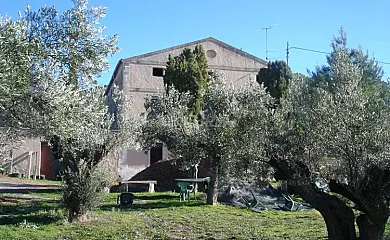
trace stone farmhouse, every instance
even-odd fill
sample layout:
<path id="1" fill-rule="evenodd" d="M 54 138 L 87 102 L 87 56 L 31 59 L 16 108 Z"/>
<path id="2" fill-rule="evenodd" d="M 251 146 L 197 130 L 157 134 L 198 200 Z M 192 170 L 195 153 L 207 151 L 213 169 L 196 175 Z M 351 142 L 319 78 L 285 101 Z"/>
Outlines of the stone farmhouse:
<path id="1" fill-rule="evenodd" d="M 210 37 L 196 41 L 141 55 L 119 60 L 117 64 L 111 79 L 106 90 L 107 100 L 110 107 L 110 111 L 114 114 L 128 114 L 135 118 L 140 118 L 142 113 L 145 112 L 144 103 L 146 97 L 152 97 L 160 91 L 164 89 L 163 78 L 169 55 L 175 56 L 180 54 L 184 48 L 194 49 L 196 45 L 200 44 L 204 47 L 206 54 L 210 71 L 217 71 L 221 73 L 235 86 L 240 86 L 248 82 L 256 79 L 259 69 L 267 66 L 267 62 L 241 50 L 227 44 L 214 38 Z M 165 147 L 161 146 L 145 151 L 135 148 L 122 150 L 118 165 L 119 175 L 124 179 L 129 179 L 136 174 L 152 164 L 160 160 L 168 157 L 169 152 Z M 112 97 L 115 84 L 125 94 L 132 96 L 132 108 L 122 113 L 117 113 Z"/>

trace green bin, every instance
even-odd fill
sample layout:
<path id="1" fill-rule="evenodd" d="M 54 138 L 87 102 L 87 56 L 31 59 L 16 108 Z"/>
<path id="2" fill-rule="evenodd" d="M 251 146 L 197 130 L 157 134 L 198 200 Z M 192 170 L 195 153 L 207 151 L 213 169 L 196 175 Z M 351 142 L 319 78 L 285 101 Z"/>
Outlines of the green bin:
<path id="1" fill-rule="evenodd" d="M 12 177 L 16 177 L 20 179 L 21 177 L 22 179 L 22 173 L 13 173 L 8 176 Z"/>

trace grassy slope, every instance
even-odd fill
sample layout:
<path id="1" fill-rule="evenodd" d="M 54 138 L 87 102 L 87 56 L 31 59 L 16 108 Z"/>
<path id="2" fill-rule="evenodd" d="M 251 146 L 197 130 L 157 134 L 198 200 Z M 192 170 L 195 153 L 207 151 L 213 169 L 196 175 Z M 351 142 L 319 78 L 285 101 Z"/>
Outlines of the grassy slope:
<path id="1" fill-rule="evenodd" d="M 0 218 L 0 239 L 326 239 L 326 229 L 322 218 L 317 211 L 293 212 L 271 211 L 265 211 L 261 213 L 256 213 L 249 210 L 220 205 L 214 207 L 205 205 L 205 200 L 200 200 L 182 203 L 178 200 L 178 194 L 168 193 L 158 193 L 152 194 L 142 193 L 136 194 L 137 198 L 132 208 L 124 209 L 118 209 L 115 202 L 117 194 L 110 194 L 104 195 L 99 208 L 91 212 L 89 222 L 68 224 L 64 221 L 63 212 L 58 205 L 60 195 L 56 193 L 32 193 L 30 194 L 0 194 L 0 215 L 12 214 L 7 217 Z"/>

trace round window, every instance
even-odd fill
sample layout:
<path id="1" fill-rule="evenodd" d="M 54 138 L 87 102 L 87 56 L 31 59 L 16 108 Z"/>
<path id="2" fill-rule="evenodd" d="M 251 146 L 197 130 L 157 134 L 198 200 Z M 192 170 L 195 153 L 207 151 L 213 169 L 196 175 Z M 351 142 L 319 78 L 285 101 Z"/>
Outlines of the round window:
<path id="1" fill-rule="evenodd" d="M 215 58 L 217 54 L 214 50 L 208 50 L 206 53 L 207 57 L 211 58 Z"/>

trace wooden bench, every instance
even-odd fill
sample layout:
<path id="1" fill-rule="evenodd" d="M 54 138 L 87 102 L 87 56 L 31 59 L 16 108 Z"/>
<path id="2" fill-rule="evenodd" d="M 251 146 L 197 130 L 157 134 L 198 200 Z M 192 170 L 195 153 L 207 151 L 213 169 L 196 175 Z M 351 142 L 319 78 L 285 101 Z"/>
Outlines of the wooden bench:
<path id="1" fill-rule="evenodd" d="M 147 185 L 148 187 L 148 191 L 149 193 L 153 193 L 155 188 L 155 186 L 157 183 L 157 181 L 153 180 L 140 180 L 136 181 L 127 181 L 121 182 L 121 186 L 123 183 L 126 187 L 126 192 L 128 192 L 128 186 L 131 185 Z"/>

